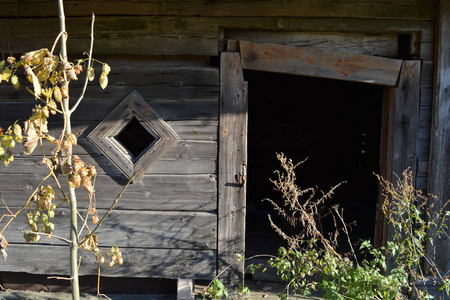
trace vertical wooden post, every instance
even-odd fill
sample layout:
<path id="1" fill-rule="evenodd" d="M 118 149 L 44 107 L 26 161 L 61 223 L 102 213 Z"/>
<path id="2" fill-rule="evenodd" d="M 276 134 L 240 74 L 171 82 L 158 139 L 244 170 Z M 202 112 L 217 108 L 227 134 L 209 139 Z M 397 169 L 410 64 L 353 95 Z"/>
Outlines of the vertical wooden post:
<path id="1" fill-rule="evenodd" d="M 220 87 L 220 111 L 219 144 L 218 205 L 218 272 L 237 261 L 237 255 L 245 256 L 245 225 L 246 203 L 246 190 L 245 186 L 247 159 L 247 86 L 243 79 L 243 73 L 239 53 L 223 52 L 221 56 Z M 223 275 L 227 283 L 234 283 L 237 278 L 243 275 L 244 262 L 242 261 L 232 267 Z"/>
<path id="2" fill-rule="evenodd" d="M 393 131 L 392 176 L 391 180 L 396 181 L 396 176 L 401 177 L 402 172 L 408 168 L 412 171 L 414 178 L 416 178 L 417 152 L 418 121 L 419 115 L 420 93 L 420 83 L 421 61 L 403 61 L 397 88 L 395 90 L 395 101 Z"/>
<path id="3" fill-rule="evenodd" d="M 380 164 L 379 174 L 388 181 L 392 181 L 392 166 L 393 144 L 393 129 L 395 105 L 395 87 L 386 87 L 383 92 L 382 118 L 380 140 L 380 153 L 379 166 Z M 378 195 L 375 224 L 374 237 L 374 247 L 385 246 L 388 239 L 388 225 L 383 216 L 382 206 L 385 198 L 384 197 L 383 192 L 380 185 Z"/>
<path id="4" fill-rule="evenodd" d="M 395 88 L 387 88 L 385 95 L 383 113 L 388 115 L 383 116 L 383 127 L 381 148 L 380 159 L 381 159 L 380 170 L 385 178 L 395 184 L 398 179 L 401 178 L 403 171 L 409 168 L 412 172 L 413 178 L 416 178 L 417 156 L 417 147 L 418 125 L 420 97 L 420 79 L 421 65 L 420 61 L 403 61 L 397 87 Z M 393 229 L 389 224 L 385 224 L 381 227 L 384 232 L 381 234 L 384 244 L 393 239 Z M 387 269 L 388 273 L 394 267 L 392 259 L 387 259 Z M 382 213 L 377 213 L 377 217 L 381 217 Z M 378 204 L 381 205 L 381 197 Z"/>
<path id="5" fill-rule="evenodd" d="M 432 120 L 431 144 L 429 164 L 429 171 L 428 192 L 437 196 L 437 200 L 430 199 L 429 204 L 431 209 L 431 213 L 438 213 L 446 202 L 450 197 L 450 2 L 447 0 L 438 0 L 438 5 L 436 49 L 436 65 L 434 98 Z M 430 257 L 444 273 L 447 271 L 450 246 L 449 239 L 444 237 L 438 241 L 435 238 L 436 230 L 430 230 L 428 236 L 435 239 L 433 245 L 427 243 L 427 252 Z"/>

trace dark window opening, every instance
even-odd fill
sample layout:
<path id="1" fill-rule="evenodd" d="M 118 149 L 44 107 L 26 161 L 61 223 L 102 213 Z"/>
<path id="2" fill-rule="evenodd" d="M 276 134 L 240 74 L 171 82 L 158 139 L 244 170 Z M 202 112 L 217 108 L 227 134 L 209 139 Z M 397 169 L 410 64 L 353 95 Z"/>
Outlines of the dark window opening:
<path id="1" fill-rule="evenodd" d="M 282 152 L 296 163 L 307 158 L 309 159 L 297 168 L 297 184 L 302 188 L 315 187 L 326 192 L 333 186 L 345 180 L 347 182 L 337 189 L 332 199 L 326 203 L 325 210 L 337 203 L 344 211 L 344 218 L 348 224 L 356 219 L 356 226 L 352 227 L 351 236 L 353 242 L 357 243 L 361 239 L 373 239 L 378 188 L 378 183 L 373 173 L 379 172 L 379 159 L 383 87 L 358 83 L 317 78 L 251 71 L 244 71 L 244 79 L 249 83 L 248 148 L 248 157 L 246 243 L 247 256 L 263 253 L 275 254 L 280 246 L 286 246 L 286 242 L 279 238 L 270 226 L 267 215 L 270 214 L 283 229 L 292 233 L 287 223 L 280 219 L 270 204 L 261 200 L 268 197 L 282 204 L 281 194 L 273 190 L 273 186 L 268 179 L 275 179 L 274 170 L 281 170 L 280 164 L 276 158 L 276 152 Z M 323 229 L 329 226 L 324 219 Z M 340 249 L 343 253 L 348 249 Z"/>
<path id="2" fill-rule="evenodd" d="M 130 121 L 115 138 L 124 146 L 133 157 L 135 159 L 139 157 L 156 139 L 147 129 L 142 126 L 137 118 L 133 117 Z"/>

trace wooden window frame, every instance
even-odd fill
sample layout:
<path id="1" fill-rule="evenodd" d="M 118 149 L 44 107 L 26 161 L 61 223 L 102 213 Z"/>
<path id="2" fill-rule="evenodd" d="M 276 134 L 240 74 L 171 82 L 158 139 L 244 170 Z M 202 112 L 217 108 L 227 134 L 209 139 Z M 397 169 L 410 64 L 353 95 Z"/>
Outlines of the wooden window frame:
<path id="1" fill-rule="evenodd" d="M 417 159 L 417 146 L 421 65 L 421 61 L 410 61 L 292 46 L 244 41 L 229 41 L 229 51 L 221 54 L 221 66 L 219 145 L 219 164 L 218 189 L 219 193 L 218 220 L 218 252 L 219 270 L 235 262 L 236 254 L 245 255 L 245 218 L 246 198 L 245 183 L 240 179 L 246 176 L 245 170 L 247 162 L 247 85 L 243 77 L 243 69 L 343 80 L 384 86 L 383 109 L 380 156 L 380 175 L 389 180 L 394 179 L 407 168 L 411 170 L 415 179 Z M 380 205 L 381 193 L 378 200 L 377 219 L 375 231 L 375 245 L 385 244 L 391 237 L 392 233 L 382 220 Z M 244 264 L 243 262 L 230 271 L 239 276 L 243 276 Z"/>
<path id="2" fill-rule="evenodd" d="M 142 97 L 136 91 L 132 91 L 93 131 L 87 137 L 100 151 L 104 155 L 130 180 L 134 174 L 133 182 L 137 182 L 168 150 L 172 148 L 179 139 L 178 135 L 174 132 L 171 128 Z M 142 126 L 157 139 L 137 157 L 135 159 L 129 154 L 127 149 L 115 138 L 127 125 L 133 117 L 139 120 Z"/>

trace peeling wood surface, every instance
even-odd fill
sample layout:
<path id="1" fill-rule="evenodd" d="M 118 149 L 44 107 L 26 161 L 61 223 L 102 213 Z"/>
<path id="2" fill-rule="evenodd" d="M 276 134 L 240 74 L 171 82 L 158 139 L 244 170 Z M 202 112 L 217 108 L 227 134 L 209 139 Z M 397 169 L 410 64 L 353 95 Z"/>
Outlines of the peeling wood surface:
<path id="1" fill-rule="evenodd" d="M 299 47 L 262 43 L 256 43 L 245 41 L 240 41 L 240 49 L 242 57 L 242 64 L 244 69 L 282 73 L 336 79 L 391 86 L 396 85 L 401 64 L 400 60 L 389 59 L 378 57 L 374 57 L 356 54 L 341 53 L 332 51 Z"/>

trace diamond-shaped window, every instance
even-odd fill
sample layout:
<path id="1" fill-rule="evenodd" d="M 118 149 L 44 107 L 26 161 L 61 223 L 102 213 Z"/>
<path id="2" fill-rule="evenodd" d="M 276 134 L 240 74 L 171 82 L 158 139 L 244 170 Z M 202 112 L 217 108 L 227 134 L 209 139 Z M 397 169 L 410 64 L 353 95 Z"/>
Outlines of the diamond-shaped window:
<path id="1" fill-rule="evenodd" d="M 149 130 L 142 126 L 140 121 L 134 116 L 131 120 L 122 130 L 115 138 L 126 148 L 133 157 L 134 160 L 137 160 L 142 153 L 155 141 L 158 139 L 151 134 Z"/>
<path id="2" fill-rule="evenodd" d="M 88 139 L 129 179 L 134 175 L 133 181 L 137 181 L 140 177 L 174 145 L 179 138 L 173 130 L 137 92 L 133 91 L 88 135 Z"/>

